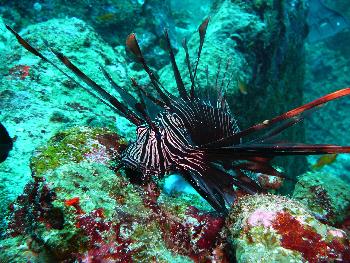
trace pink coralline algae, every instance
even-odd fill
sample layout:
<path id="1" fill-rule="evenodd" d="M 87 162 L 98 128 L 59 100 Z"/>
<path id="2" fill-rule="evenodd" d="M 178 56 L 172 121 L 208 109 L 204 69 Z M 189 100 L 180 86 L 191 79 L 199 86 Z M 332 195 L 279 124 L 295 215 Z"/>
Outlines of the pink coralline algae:
<path id="1" fill-rule="evenodd" d="M 251 214 L 247 221 L 250 226 L 256 226 L 263 225 L 264 227 L 268 227 L 272 225 L 273 220 L 275 219 L 276 213 L 274 212 L 267 211 L 263 209 L 257 209 Z"/>

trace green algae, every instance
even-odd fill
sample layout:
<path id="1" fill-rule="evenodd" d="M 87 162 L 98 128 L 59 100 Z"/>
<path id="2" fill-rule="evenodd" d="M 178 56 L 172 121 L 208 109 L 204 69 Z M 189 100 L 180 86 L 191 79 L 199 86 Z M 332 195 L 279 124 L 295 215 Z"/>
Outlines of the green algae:
<path id="1" fill-rule="evenodd" d="M 35 155 L 31 159 L 31 168 L 35 175 L 35 176 L 39 176 L 49 170 L 52 170 L 68 162 L 74 162 L 78 163 L 86 159 L 86 155 L 92 151 L 92 149 L 96 149 L 99 147 L 99 143 L 97 139 L 97 136 L 108 134 L 112 134 L 113 132 L 104 128 L 74 128 L 64 131 L 59 132 L 52 138 L 48 141 L 47 145 L 42 147 L 37 150 Z"/>

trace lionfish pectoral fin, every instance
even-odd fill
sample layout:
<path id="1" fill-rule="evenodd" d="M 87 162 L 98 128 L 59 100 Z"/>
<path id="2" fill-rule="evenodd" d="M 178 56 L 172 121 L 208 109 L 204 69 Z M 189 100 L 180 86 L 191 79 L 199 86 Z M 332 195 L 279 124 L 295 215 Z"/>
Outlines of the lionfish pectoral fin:
<path id="1" fill-rule="evenodd" d="M 210 157 L 211 158 L 230 158 L 238 160 L 245 160 L 245 159 L 257 156 L 266 157 L 270 157 L 292 155 L 318 155 L 323 154 L 346 153 L 350 153 L 350 146 L 343 146 L 323 144 L 284 144 L 279 144 L 245 144 L 228 147 L 214 148 L 206 148 L 205 150 Z"/>
<path id="2" fill-rule="evenodd" d="M 182 175 L 201 196 L 217 211 L 218 211 L 226 215 L 228 211 L 226 207 L 225 200 L 223 194 L 217 189 L 213 183 L 208 180 L 209 176 L 205 174 L 200 173 L 196 171 L 181 171 Z"/>
<path id="3" fill-rule="evenodd" d="M 263 192 L 263 189 L 255 182 L 249 178 L 241 171 L 234 165 L 233 164 L 233 168 L 236 173 L 236 175 L 234 176 L 226 172 L 223 167 L 218 166 L 214 167 L 212 165 L 212 169 L 213 168 L 211 172 L 212 176 L 215 176 L 213 181 L 219 182 L 224 181 L 222 182 L 227 182 L 225 184 L 221 183 L 220 187 L 224 189 L 226 189 L 226 193 L 231 194 L 231 196 L 235 196 L 233 186 L 235 186 L 244 191 L 247 193 L 252 194 Z M 236 177 L 238 176 L 244 177 L 247 179 L 245 180 L 241 180 Z M 228 204 L 232 204 L 230 203 L 226 200 Z"/>
<path id="4" fill-rule="evenodd" d="M 246 161 L 248 162 L 244 162 L 234 165 L 234 169 L 238 172 L 236 173 L 244 171 L 255 173 L 259 173 L 267 175 L 276 177 L 283 178 L 283 180 L 287 180 L 291 181 L 295 183 L 298 181 L 293 178 L 291 178 L 285 174 L 280 172 L 276 169 L 268 162 L 262 162 Z M 259 184 L 255 182 L 249 177 L 248 177 L 250 184 L 258 190 L 255 192 L 262 192 L 263 190 Z M 246 174 L 242 173 L 243 177 L 246 176 L 244 175 Z"/>
<path id="5" fill-rule="evenodd" d="M 213 148 L 218 147 L 223 147 L 232 145 L 238 140 L 246 137 L 260 131 L 266 130 L 270 136 L 278 134 L 287 128 L 297 123 L 304 118 L 308 111 L 315 109 L 317 107 L 321 106 L 330 101 L 338 99 L 342 97 L 350 95 L 350 87 L 348 87 L 328 94 L 317 99 L 309 103 L 303 105 L 271 119 L 262 122 L 252 126 L 246 129 L 216 141 L 209 143 L 204 146 Z M 269 136 L 265 135 L 260 141 Z M 277 125 L 281 123 L 282 124 L 279 128 Z M 268 130 L 272 128 L 275 130 L 270 131 Z"/>

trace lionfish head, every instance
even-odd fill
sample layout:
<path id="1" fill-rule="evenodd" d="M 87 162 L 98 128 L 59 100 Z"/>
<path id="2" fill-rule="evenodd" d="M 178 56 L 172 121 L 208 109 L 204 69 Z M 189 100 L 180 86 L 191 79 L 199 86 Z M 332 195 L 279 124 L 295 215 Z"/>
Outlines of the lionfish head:
<path id="1" fill-rule="evenodd" d="M 135 141 L 130 143 L 126 149 L 122 152 L 121 156 L 121 160 L 126 167 L 136 170 L 147 176 L 153 175 L 157 176 L 161 175 L 165 172 L 163 167 L 161 167 L 160 162 L 158 158 L 161 155 L 157 146 L 157 142 L 162 136 L 162 131 L 158 128 L 156 131 L 147 125 L 138 126 L 136 132 L 137 136 Z"/>

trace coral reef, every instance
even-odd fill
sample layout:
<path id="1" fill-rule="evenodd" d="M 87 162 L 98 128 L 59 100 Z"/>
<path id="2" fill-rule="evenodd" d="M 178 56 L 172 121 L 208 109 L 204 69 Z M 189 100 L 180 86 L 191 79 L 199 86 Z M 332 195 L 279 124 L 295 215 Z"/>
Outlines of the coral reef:
<path id="1" fill-rule="evenodd" d="M 31 160 L 31 170 L 37 178 L 41 174 L 70 162 L 74 162 L 78 163 L 82 161 L 88 161 L 98 163 L 113 165 L 121 149 L 126 146 L 126 141 L 118 136 L 118 135 L 104 128 L 97 128 L 79 127 L 57 133 L 54 137 L 50 139 L 44 147 L 37 149 Z"/>
<path id="2" fill-rule="evenodd" d="M 137 32 L 143 51 L 152 68 L 160 68 L 168 62 L 167 54 L 160 36 L 164 21 L 168 22 L 175 50 L 180 49 L 179 38 L 190 36 L 188 43 L 192 61 L 197 53 L 198 43 L 197 35 L 191 34 L 202 19 L 201 14 L 209 10 L 210 1 L 203 1 L 194 8 L 195 16 L 180 10 L 168 10 L 168 1 L 128 1 L 104 0 L 95 6 L 89 1 L 73 1 L 74 5 L 53 1 L 8 1 L 0 6 L 0 64 L 0 72 L 4 77 L 0 79 L 0 121 L 5 124 L 15 141 L 14 148 L 7 161 L 0 165 L 0 262 L 57 262 L 61 261 L 98 262 L 308 262 L 340 261 L 350 262 L 349 238 L 350 228 L 349 166 L 347 157 L 339 156 L 334 163 L 300 176 L 293 195 L 298 201 L 272 195 L 239 196 L 226 221 L 212 210 L 210 206 L 188 186 L 180 184 L 167 190 L 167 179 L 141 184 L 138 173 L 118 169 L 116 158 L 128 139 L 133 139 L 135 128 L 50 66 L 34 57 L 18 45 L 5 28 L 3 18 L 15 28 L 25 27 L 20 34 L 56 62 L 46 45 L 64 53 L 89 76 L 115 94 L 97 67 L 104 67 L 118 84 L 133 92 L 128 76 L 135 76 L 143 85 L 145 76 L 136 63 L 128 64 L 129 59 L 124 46 L 125 36 L 132 31 Z M 206 65 L 209 69 L 210 85 L 214 85 L 218 64 L 221 60 L 221 77 L 232 80 L 227 93 L 229 103 L 242 128 L 302 104 L 304 70 L 305 4 L 303 0 L 284 1 L 270 0 L 218 0 L 213 2 L 212 13 L 197 77 L 201 86 L 206 86 Z M 349 39 L 338 35 L 322 43 L 308 44 L 306 99 L 311 99 L 328 92 L 334 86 L 344 86 L 348 81 L 348 45 L 336 46 L 340 39 Z M 317 115 L 308 127 L 307 138 L 314 142 L 324 142 L 325 135 L 334 142 L 346 143 L 347 122 L 346 101 L 341 101 L 325 115 Z M 294 178 L 306 169 L 304 159 L 288 163 L 277 163 Z M 282 181 L 257 173 L 257 178 L 264 188 L 280 188 Z M 175 91 L 172 73 L 169 64 L 159 72 L 170 92 Z M 300 141 L 304 138 L 303 129 L 296 129 L 285 136 Z M 184 61 L 184 53 L 181 49 L 177 54 L 180 70 L 188 76 Z M 227 75 L 223 77 L 228 56 L 231 60 Z M 325 123 L 332 123 L 337 129 L 326 127 Z M 180 4 L 173 0 L 170 6 Z M 82 18 L 66 18 L 72 15 Z M 336 164 L 342 168 L 332 168 Z"/>
<path id="3" fill-rule="evenodd" d="M 0 254 L 0 258 L 7 256 L 16 263 L 28 259 L 38 263 L 43 257 L 46 261 L 75 260 L 87 261 L 148 262 L 156 259 L 162 262 L 206 262 L 216 258 L 228 263 L 228 256 L 225 251 L 226 243 L 224 236 L 219 234 L 224 226 L 224 219 L 204 210 L 200 210 L 192 205 L 199 203 L 197 195 L 188 194 L 187 198 L 164 196 L 158 201 L 160 190 L 153 182 L 142 186 L 132 185 L 122 173 L 109 169 L 115 167 L 105 160 L 114 160 L 108 153 L 111 149 L 118 155 L 118 142 L 112 132 L 99 128 L 74 128 L 56 134 L 49 142 L 47 146 L 38 151 L 32 162 L 33 176 L 34 182 L 27 184 L 23 193 L 10 206 L 7 235 L 3 247 L 10 246 L 9 251 Z M 101 146 L 110 146 L 101 152 L 92 150 L 98 147 L 96 137 L 102 142 Z M 16 242 L 23 248 L 14 256 L 16 247 L 11 247 Z M 87 153 L 84 149 L 90 149 Z M 95 157 L 91 158 L 92 153 Z"/>
<path id="4" fill-rule="evenodd" d="M 227 225 L 231 241 L 236 250 L 236 257 L 238 262 L 306 262 L 341 261 L 346 262 L 350 260 L 350 255 L 349 238 L 345 232 L 341 230 L 324 224 L 318 221 L 308 210 L 305 206 L 298 202 L 284 197 L 269 195 L 255 195 L 241 198 L 233 208 L 227 221 Z"/>
<path id="5" fill-rule="evenodd" d="M 4 200 L 1 206 L 7 207 L 9 201 L 14 199 L 22 192 L 24 187 L 31 178 L 30 159 L 34 150 L 43 145 L 58 131 L 71 126 L 81 126 L 104 127 L 118 130 L 119 134 L 132 138 L 134 134 L 134 130 L 124 118 L 119 117 L 96 99 L 85 92 L 74 83 L 70 81 L 60 73 L 34 57 L 28 52 L 19 47 L 14 39 L 10 37 L 1 18 L 0 27 L 3 32 L 0 37 L 0 47 L 2 55 L 0 61 L 3 66 L 0 70 L 4 77 L 0 79 L 0 120 L 8 129 L 11 137 L 15 138 L 14 148 L 8 160 L 0 165 L 0 175 L 8 200 Z M 124 86 L 128 79 L 126 78 L 125 55 L 124 47 L 112 49 L 84 22 L 75 18 L 67 18 L 65 19 L 56 19 L 30 26 L 23 33 L 35 46 L 41 49 L 46 49 L 43 39 L 47 40 L 50 46 L 54 47 L 74 58 L 74 62 L 81 66 L 87 74 L 91 75 L 96 79 L 100 78 L 100 84 L 107 86 L 107 81 L 102 78 L 102 74 L 98 74 L 98 66 L 104 66 L 118 83 Z M 52 54 L 47 50 L 46 54 L 52 59 Z"/>

